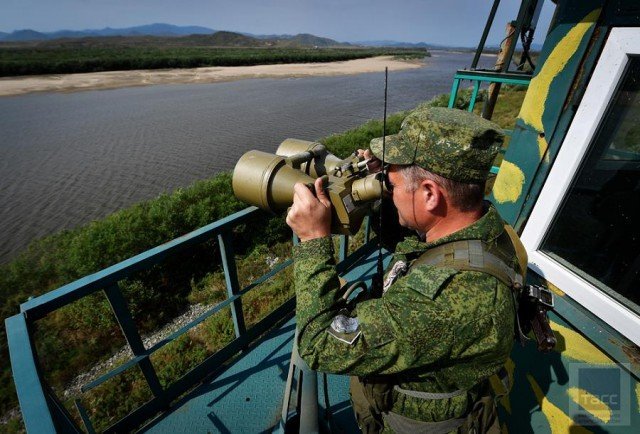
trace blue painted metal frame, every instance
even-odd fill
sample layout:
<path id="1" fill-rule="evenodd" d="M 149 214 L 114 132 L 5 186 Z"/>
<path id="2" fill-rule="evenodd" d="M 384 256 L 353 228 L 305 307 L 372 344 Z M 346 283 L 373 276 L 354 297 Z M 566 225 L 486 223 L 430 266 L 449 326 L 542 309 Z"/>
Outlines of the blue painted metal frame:
<path id="1" fill-rule="evenodd" d="M 34 350 L 33 350 L 26 318 L 23 314 L 19 314 L 5 320 L 7 336 L 14 381 L 17 389 L 23 419 L 28 432 L 48 434 L 56 432 L 44 390 L 39 377 Z"/>
<path id="2" fill-rule="evenodd" d="M 93 293 L 118 282 L 133 273 L 148 268 L 158 263 L 166 257 L 183 249 L 203 242 L 221 233 L 225 228 L 234 226 L 241 223 L 258 211 L 256 207 L 250 207 L 187 234 L 100 271 L 63 286 L 55 290 L 21 304 L 21 311 L 32 321 L 43 317 L 49 313 Z"/>
<path id="3" fill-rule="evenodd" d="M 473 82 L 474 86 L 470 100 L 469 106 L 467 109 L 470 113 L 474 109 L 481 83 L 485 82 L 528 86 L 531 79 L 531 75 L 516 73 L 505 73 L 486 71 L 472 71 L 462 70 L 455 73 L 453 82 L 448 107 L 454 108 L 461 81 L 464 80 L 469 80 Z"/>
<path id="4" fill-rule="evenodd" d="M 30 330 L 35 321 L 60 308 L 99 291 L 104 292 L 134 357 L 87 384 L 81 387 L 81 391 L 86 392 L 133 367 L 139 366 L 153 394 L 153 398 L 108 428 L 107 432 L 129 431 L 164 408 L 194 385 L 219 369 L 239 352 L 245 349 L 268 328 L 290 317 L 295 307 L 295 298 L 278 307 L 250 329 L 246 329 L 241 301 L 241 297 L 292 264 L 292 260 L 285 261 L 244 288 L 240 288 L 231 237 L 233 228 L 260 211 L 253 206 L 176 239 L 26 302 L 21 305 L 21 313 L 5 320 L 14 379 L 27 432 L 52 433 L 61 428 L 56 421 L 64 417 L 66 429 L 77 430 L 77 427 L 68 427 L 69 419 L 41 376 Z M 227 288 L 228 298 L 204 313 L 150 348 L 145 349 L 118 282 L 137 271 L 149 268 L 175 252 L 216 237 L 218 241 Z M 231 307 L 236 339 L 164 389 L 150 360 L 151 355 L 225 307 Z M 93 428 L 87 412 L 80 404 L 77 408 L 87 431 L 92 432 Z M 348 254 L 348 237 L 342 236 L 340 240 L 339 260 L 344 261 Z M 367 220 L 365 240 L 369 241 L 369 225 Z M 294 245 L 298 241 L 294 235 Z"/>

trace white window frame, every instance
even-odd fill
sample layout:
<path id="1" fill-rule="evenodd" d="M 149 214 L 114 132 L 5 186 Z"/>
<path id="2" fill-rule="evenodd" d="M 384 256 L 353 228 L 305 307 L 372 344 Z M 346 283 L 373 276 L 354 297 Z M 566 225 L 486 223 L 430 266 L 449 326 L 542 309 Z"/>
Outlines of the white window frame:
<path id="1" fill-rule="evenodd" d="M 629 55 L 640 55 L 640 28 L 613 28 L 606 43 L 573 121 L 523 232 L 521 238 L 529 254 L 529 267 L 607 323 L 636 344 L 640 346 L 640 316 L 629 309 L 621 303 L 562 265 L 539 249 L 564 198 L 573 181 L 621 79 L 629 60 Z"/>

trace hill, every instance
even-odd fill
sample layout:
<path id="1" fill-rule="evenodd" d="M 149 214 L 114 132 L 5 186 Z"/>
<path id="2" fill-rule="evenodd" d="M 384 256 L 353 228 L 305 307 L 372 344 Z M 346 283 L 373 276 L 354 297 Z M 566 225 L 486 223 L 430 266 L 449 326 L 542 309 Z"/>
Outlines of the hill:
<path id="1" fill-rule="evenodd" d="M 21 41 L 25 41 L 46 39 L 47 37 L 46 33 L 42 33 L 29 29 L 24 29 L 22 30 L 17 30 L 3 37 L 3 40 Z"/>
<path id="2" fill-rule="evenodd" d="M 289 46 L 307 46 L 320 47 L 343 46 L 347 46 L 351 44 L 340 43 L 332 39 L 321 37 L 316 36 L 311 34 L 299 34 L 285 39 L 277 39 L 280 45 Z"/>
<path id="3" fill-rule="evenodd" d="M 191 35 L 180 39 L 193 44 L 199 44 L 211 46 L 252 47 L 268 46 L 268 41 L 263 41 L 238 33 L 223 31 L 219 31 L 211 35 Z"/>
<path id="4" fill-rule="evenodd" d="M 137 26 L 125 28 L 112 28 L 108 27 L 101 29 L 71 30 L 63 30 L 52 32 L 38 32 L 30 29 L 18 30 L 11 33 L 0 33 L 0 41 L 5 41 L 48 40 L 62 38 L 108 37 L 109 36 L 140 36 L 144 35 L 151 36 L 182 36 L 194 34 L 213 34 L 217 30 L 199 26 L 178 26 L 162 23 L 153 23 L 155 24 Z"/>
<path id="5" fill-rule="evenodd" d="M 78 30 L 63 30 L 52 32 L 38 32 L 30 29 L 18 30 L 11 33 L 0 32 L 0 42 L 4 42 L 3 46 L 14 45 L 12 43 L 30 43 L 34 46 L 42 47 L 81 46 L 95 45 L 99 46 L 124 45 L 209 46 L 253 47 L 326 47 L 347 46 L 351 44 L 341 43 L 331 39 L 310 34 L 286 35 L 256 35 L 245 33 L 226 31 L 219 31 L 204 27 L 194 26 L 178 26 L 161 23 L 117 29 L 113 28 Z"/>
<path id="6" fill-rule="evenodd" d="M 11 38 L 3 40 L 0 37 L 0 49 L 10 47 L 21 48 L 25 47 L 36 48 L 67 48 L 90 47 L 98 48 L 113 47 L 239 47 L 251 48 L 272 47 L 280 48 L 339 47 L 347 47 L 351 44 L 341 43 L 334 40 L 309 34 L 301 34 L 285 38 L 259 38 L 240 33 L 225 31 L 219 31 L 208 34 L 198 34 L 165 36 L 136 34 L 130 35 L 95 35 L 89 36 L 83 32 L 70 33 L 56 32 L 56 35 L 69 35 L 64 37 L 37 39 L 38 36 L 44 34 L 27 30 L 11 33 Z"/>
<path id="7" fill-rule="evenodd" d="M 415 43 L 404 42 L 389 40 L 375 40 L 371 41 L 360 41 L 354 42 L 362 46 L 383 47 L 391 47 L 414 48 L 433 48 L 433 46 L 429 44 L 423 42 Z"/>

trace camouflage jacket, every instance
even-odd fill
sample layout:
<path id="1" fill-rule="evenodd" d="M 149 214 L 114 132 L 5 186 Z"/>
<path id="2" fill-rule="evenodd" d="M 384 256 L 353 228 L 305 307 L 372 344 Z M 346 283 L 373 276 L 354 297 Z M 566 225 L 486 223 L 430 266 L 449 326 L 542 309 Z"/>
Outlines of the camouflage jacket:
<path id="1" fill-rule="evenodd" d="M 333 243 L 329 237 L 303 242 L 294 248 L 294 276 L 297 296 L 298 348 L 300 354 L 312 369 L 326 372 L 355 375 L 366 378 L 392 376 L 395 383 L 406 389 L 439 393 L 471 388 L 471 393 L 444 400 L 423 400 L 394 392 L 392 411 L 417 420 L 437 421 L 462 416 L 475 398 L 473 386 L 496 372 L 505 362 L 512 348 L 514 332 L 514 308 L 510 289 L 496 278 L 485 273 L 419 265 L 394 282 L 381 298 L 360 302 L 348 315 L 345 328 L 334 320 L 340 316 L 338 300 L 341 296 L 334 261 Z M 478 239 L 495 244 L 505 225 L 496 210 L 491 206 L 483 217 L 470 226 L 433 242 L 421 242 L 416 239 L 408 239 L 398 244 L 391 266 L 400 259 L 410 263 L 431 247 L 458 240 Z"/>

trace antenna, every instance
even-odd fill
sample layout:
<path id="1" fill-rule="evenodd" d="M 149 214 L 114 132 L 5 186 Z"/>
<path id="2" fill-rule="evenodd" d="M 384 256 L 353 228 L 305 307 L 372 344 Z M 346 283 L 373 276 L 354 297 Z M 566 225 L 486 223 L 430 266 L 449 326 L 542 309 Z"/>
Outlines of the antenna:
<path id="1" fill-rule="evenodd" d="M 385 67 L 384 94 L 384 106 L 383 125 L 382 148 L 382 156 L 381 160 L 383 175 L 380 179 L 381 185 L 384 181 L 385 172 L 386 134 L 387 107 L 388 93 L 388 67 Z M 382 289 L 384 273 L 382 255 L 382 226 L 383 228 L 382 196 L 379 209 L 378 230 L 378 247 L 377 270 L 377 275 L 378 273 L 381 288 Z"/>

